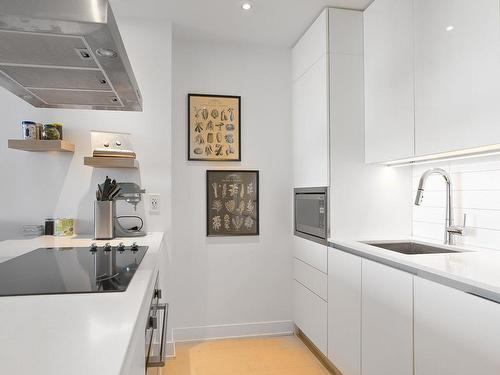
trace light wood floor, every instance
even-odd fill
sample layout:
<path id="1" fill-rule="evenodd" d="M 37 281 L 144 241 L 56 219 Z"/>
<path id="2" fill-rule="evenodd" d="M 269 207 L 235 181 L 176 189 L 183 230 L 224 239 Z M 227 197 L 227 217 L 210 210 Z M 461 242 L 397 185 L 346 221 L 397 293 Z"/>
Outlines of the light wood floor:
<path id="1" fill-rule="evenodd" d="M 176 345 L 176 358 L 168 360 L 162 372 L 163 375 L 325 375 L 329 373 L 303 343 L 296 336 L 283 336 L 279 337 L 238 339 L 232 339 L 202 342 L 182 343 Z"/>

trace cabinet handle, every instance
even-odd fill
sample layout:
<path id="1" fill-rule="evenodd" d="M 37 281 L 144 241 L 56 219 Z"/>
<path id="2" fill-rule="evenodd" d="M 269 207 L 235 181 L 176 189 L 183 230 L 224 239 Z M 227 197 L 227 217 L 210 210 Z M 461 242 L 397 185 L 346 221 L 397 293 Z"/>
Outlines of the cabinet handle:
<path id="1" fill-rule="evenodd" d="M 164 352 L 166 343 L 165 344 L 166 337 L 167 325 L 169 305 L 167 304 L 159 304 L 157 307 L 158 310 L 163 310 L 163 316 L 162 327 L 160 347 L 160 352 L 158 356 L 153 356 L 148 360 L 147 367 L 163 367 L 165 364 L 165 356 Z"/>

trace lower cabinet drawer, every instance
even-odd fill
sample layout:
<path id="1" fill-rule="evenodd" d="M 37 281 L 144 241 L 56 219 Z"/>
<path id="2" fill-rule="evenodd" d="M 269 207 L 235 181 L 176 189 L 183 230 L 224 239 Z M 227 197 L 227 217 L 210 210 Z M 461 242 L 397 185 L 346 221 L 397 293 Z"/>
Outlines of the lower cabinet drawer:
<path id="1" fill-rule="evenodd" d="M 328 247 L 306 239 L 297 236 L 293 236 L 293 257 L 299 259 L 326 274 L 328 273 L 327 264 L 328 266 Z"/>
<path id="2" fill-rule="evenodd" d="M 324 300 L 327 301 L 328 297 L 328 275 L 318 270 L 304 262 L 298 259 L 294 258 L 293 261 L 293 278 L 305 286 Z"/>
<path id="3" fill-rule="evenodd" d="M 295 280 L 293 282 L 293 298 L 294 320 L 295 323 L 300 329 L 316 346 L 323 354 L 327 355 L 327 321 L 328 309 L 327 302 L 325 301 Z"/>

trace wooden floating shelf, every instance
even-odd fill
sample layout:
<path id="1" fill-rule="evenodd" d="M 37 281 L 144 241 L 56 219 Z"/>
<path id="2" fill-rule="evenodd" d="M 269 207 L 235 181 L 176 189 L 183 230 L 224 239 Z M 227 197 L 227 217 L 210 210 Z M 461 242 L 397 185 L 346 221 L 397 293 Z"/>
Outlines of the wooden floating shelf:
<path id="1" fill-rule="evenodd" d="M 106 157 L 84 157 L 84 165 L 89 166 L 96 168 L 131 168 L 136 169 L 140 166 L 136 159 L 128 158 Z"/>
<path id="2" fill-rule="evenodd" d="M 33 152 L 47 152 L 51 151 L 62 152 L 69 152 L 73 153 L 75 150 L 75 145 L 66 141 L 62 140 L 21 140 L 9 139 L 8 142 L 8 146 L 10 149 L 14 149 Z"/>

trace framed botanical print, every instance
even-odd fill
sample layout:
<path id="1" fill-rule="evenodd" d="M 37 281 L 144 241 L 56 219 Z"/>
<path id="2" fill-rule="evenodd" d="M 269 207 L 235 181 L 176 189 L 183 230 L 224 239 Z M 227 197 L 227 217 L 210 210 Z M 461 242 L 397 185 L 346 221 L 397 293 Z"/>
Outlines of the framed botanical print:
<path id="1" fill-rule="evenodd" d="M 209 161 L 241 161 L 241 96 L 231 96 L 196 94 L 188 94 L 188 160 Z"/>
<path id="2" fill-rule="evenodd" d="M 240 236 L 259 235 L 259 171 L 253 170 L 208 170 L 206 175 L 207 183 L 207 236 Z"/>

